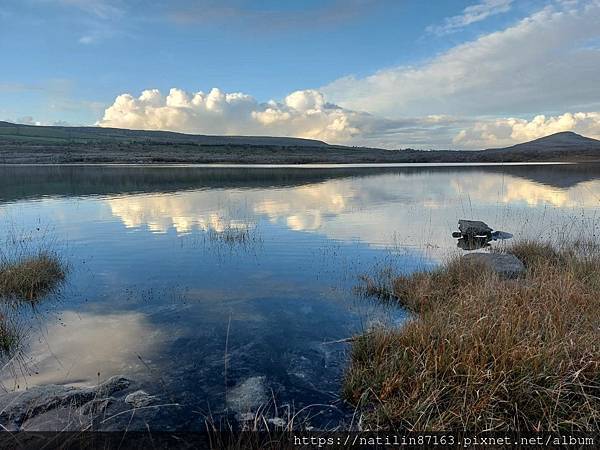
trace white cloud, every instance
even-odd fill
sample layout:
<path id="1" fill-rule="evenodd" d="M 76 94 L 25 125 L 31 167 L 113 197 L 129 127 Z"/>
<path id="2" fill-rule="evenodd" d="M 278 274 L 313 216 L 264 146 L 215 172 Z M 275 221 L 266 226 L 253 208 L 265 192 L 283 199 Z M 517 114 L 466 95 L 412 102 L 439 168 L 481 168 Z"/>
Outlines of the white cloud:
<path id="1" fill-rule="evenodd" d="M 513 0 L 482 0 L 481 2 L 467 7 L 463 10 L 462 14 L 444 19 L 443 25 L 433 26 L 428 27 L 427 31 L 440 35 L 442 35 L 458 31 L 474 23 L 482 21 L 492 16 L 510 11 Z"/>
<path id="2" fill-rule="evenodd" d="M 589 0 L 575 6 L 564 4 L 545 8 L 504 30 L 485 35 L 473 41 L 459 45 L 420 65 L 396 67 L 380 71 L 364 78 L 350 76 L 339 79 L 321 89 L 329 100 L 346 108 L 394 118 L 409 115 L 447 114 L 461 116 L 489 115 L 493 116 L 531 114 L 549 111 L 600 110 L 600 98 L 595 74 L 600 73 L 600 48 L 589 44 L 600 37 L 600 0 Z"/>
<path id="3" fill-rule="evenodd" d="M 254 97 L 241 93 L 225 93 L 218 89 L 194 93 L 175 88 L 165 95 L 156 90 L 144 91 L 138 98 L 128 94 L 120 95 L 105 112 L 98 125 L 142 129 L 159 129 L 204 134 L 293 136 L 319 139 L 334 143 L 393 148 L 477 148 L 509 145 L 556 131 L 571 130 L 597 138 L 593 111 L 600 111 L 600 97 L 594 74 L 600 73 L 600 48 L 597 44 L 600 38 L 600 0 L 577 1 L 558 1 L 505 29 L 457 46 L 420 65 L 386 69 L 364 78 L 344 77 L 318 90 L 308 89 L 294 92 L 281 101 L 258 102 Z M 489 0 L 466 8 L 462 15 L 449 19 L 443 26 L 456 27 L 469 24 L 509 7 L 512 2 L 504 0 Z M 554 117 L 525 120 L 543 113 Z"/>
<path id="4" fill-rule="evenodd" d="M 241 93 L 226 93 L 214 87 L 208 94 L 201 92 L 191 93 L 173 87 L 165 97 L 156 89 L 143 91 L 141 95 L 136 98 L 129 94 L 119 95 L 111 106 L 106 109 L 99 126 L 129 128 L 166 130 L 195 133 L 234 135 L 260 135 L 291 136 L 320 139 L 330 142 L 347 142 L 354 138 L 365 137 L 377 130 L 399 126 L 399 123 L 376 118 L 368 114 L 344 109 L 327 103 L 320 92 L 313 90 L 296 91 L 287 96 L 282 102 L 259 103 L 256 99 L 249 95 Z"/>
<path id="5" fill-rule="evenodd" d="M 462 129 L 453 141 L 457 146 L 479 148 L 508 146 L 516 143 L 528 141 L 562 131 L 573 131 L 592 138 L 600 139 L 600 112 L 580 112 L 576 113 L 567 113 L 557 116 L 547 117 L 543 115 L 536 116 L 531 120 L 512 118 L 497 119 L 477 122 L 467 129 Z"/>

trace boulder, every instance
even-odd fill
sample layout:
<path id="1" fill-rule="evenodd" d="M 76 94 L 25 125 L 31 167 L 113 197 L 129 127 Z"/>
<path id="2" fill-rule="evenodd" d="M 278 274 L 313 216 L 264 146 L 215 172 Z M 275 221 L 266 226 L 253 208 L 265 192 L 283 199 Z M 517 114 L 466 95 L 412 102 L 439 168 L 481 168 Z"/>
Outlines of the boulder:
<path id="1" fill-rule="evenodd" d="M 517 278 L 525 272 L 525 267 L 521 261 L 514 255 L 501 253 L 473 253 L 462 256 L 462 259 L 471 263 L 483 265 L 504 278 Z"/>
<path id="2" fill-rule="evenodd" d="M 462 219 L 458 221 L 459 226 L 459 230 L 462 236 L 466 237 L 483 236 L 491 237 L 493 229 L 491 228 L 485 223 L 481 221 L 467 220 Z"/>

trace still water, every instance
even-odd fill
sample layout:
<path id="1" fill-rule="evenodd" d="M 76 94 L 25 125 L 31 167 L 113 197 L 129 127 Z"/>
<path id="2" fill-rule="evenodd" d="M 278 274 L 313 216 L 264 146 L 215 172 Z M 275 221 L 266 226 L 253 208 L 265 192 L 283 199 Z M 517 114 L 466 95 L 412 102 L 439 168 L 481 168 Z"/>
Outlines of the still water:
<path id="1" fill-rule="evenodd" d="M 270 169 L 266 168 L 70 167 L 0 166 L 0 242 L 17 233 L 28 236 L 34 246 L 50 245 L 66 259 L 71 269 L 65 286 L 34 309 L 22 309 L 20 321 L 24 336 L 19 357 L 2 363 L 1 390 L 15 390 L 48 383 L 89 385 L 119 373 L 135 380 L 135 386 L 159 397 L 166 406 L 138 413 L 135 419 L 165 428 L 200 429 L 206 417 L 227 414 L 239 417 L 270 401 L 297 411 L 309 406 L 315 426 L 330 426 L 347 419 L 348 409 L 338 398 L 349 345 L 339 341 L 378 323 L 401 324 L 405 313 L 360 298 L 353 291 L 359 276 L 390 268 L 399 273 L 430 267 L 459 250 L 451 236 L 460 218 L 478 219 L 515 236 L 557 239 L 597 236 L 600 207 L 600 165 L 528 166 Z"/>

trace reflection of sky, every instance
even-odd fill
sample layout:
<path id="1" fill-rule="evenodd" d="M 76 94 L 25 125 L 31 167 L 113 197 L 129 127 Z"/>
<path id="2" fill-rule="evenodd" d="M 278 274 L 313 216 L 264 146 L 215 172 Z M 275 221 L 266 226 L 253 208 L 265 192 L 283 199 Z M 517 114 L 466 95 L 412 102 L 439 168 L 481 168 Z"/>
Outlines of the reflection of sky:
<path id="1" fill-rule="evenodd" d="M 41 224 L 53 231 L 72 268 L 68 284 L 58 300 L 45 302 L 39 312 L 39 328 L 30 335 L 24 358 L 34 372 L 19 381 L 20 386 L 51 382 L 91 383 L 120 372 L 141 380 L 152 380 L 158 372 L 176 397 L 183 394 L 192 405 L 220 404 L 223 388 L 223 351 L 230 320 L 231 386 L 255 376 L 267 376 L 267 385 L 295 404 L 328 402 L 325 391 L 336 391 L 345 362 L 344 348 L 328 346 L 321 343 L 344 338 L 375 320 L 398 320 L 398 314 L 355 299 L 349 292 L 358 275 L 392 263 L 397 269 L 410 271 L 455 249 L 456 243 L 450 236 L 459 218 L 476 218 L 516 235 L 551 234 L 581 220 L 594 222 L 600 206 L 600 180 L 594 180 L 559 188 L 495 172 L 424 171 L 348 177 L 275 188 L 224 188 L 181 191 L 167 194 L 129 194 L 98 197 L 67 197 L 20 201 L 0 206 L 0 233 L 5 234 L 9 225 L 34 230 Z M 257 238 L 244 246 L 228 245 L 213 235 L 250 225 Z M 5 372 L 0 377 L 6 386 L 12 375 Z"/>
<path id="2" fill-rule="evenodd" d="M 318 231 L 333 239 L 344 240 L 359 240 L 369 244 L 383 246 L 401 243 L 412 246 L 431 245 L 445 247 L 453 244 L 447 235 L 455 229 L 458 219 L 468 217 L 484 220 L 496 228 L 504 227 L 508 231 L 519 233 L 525 222 L 543 212 L 548 226 L 560 226 L 561 220 L 569 220 L 580 209 L 587 210 L 591 219 L 600 206 L 600 181 L 596 180 L 584 182 L 570 188 L 562 189 L 507 175 L 481 172 L 464 173 L 442 172 L 441 173 L 393 174 L 361 178 L 350 178 L 279 189 L 199 191 L 165 195 L 143 195 L 111 198 L 107 202 L 113 214 L 128 227 L 147 226 L 151 231 L 162 232 L 172 229 L 181 234 L 194 229 L 222 231 L 225 227 L 238 226 L 245 221 L 264 218 L 295 231 Z"/>

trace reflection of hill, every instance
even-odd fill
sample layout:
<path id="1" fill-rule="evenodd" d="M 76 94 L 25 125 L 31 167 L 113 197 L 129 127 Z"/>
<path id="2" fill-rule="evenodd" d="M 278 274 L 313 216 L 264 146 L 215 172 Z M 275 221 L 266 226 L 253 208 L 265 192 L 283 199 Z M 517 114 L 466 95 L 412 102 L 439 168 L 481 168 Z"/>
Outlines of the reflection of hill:
<path id="1" fill-rule="evenodd" d="M 490 166 L 485 168 L 486 172 L 503 173 L 522 178 L 552 187 L 563 189 L 573 187 L 583 182 L 589 181 L 600 178 L 600 164 L 570 164 L 566 165 L 541 165 L 537 166 L 533 165 L 523 166 Z"/>
<path id="2" fill-rule="evenodd" d="M 48 196 L 70 196 L 105 195 L 135 193 L 170 192 L 185 190 L 209 188 L 233 188 L 252 189 L 300 186 L 335 179 L 399 173 L 404 175 L 434 173 L 453 173 L 457 174 L 469 172 L 492 173 L 496 174 L 503 173 L 562 189 L 574 186 L 582 182 L 600 178 L 600 165 L 582 164 L 581 165 L 505 166 L 422 167 L 306 169 L 272 168 L 204 168 L 182 167 L 131 167 L 87 166 L 0 166 L 0 202 Z"/>

